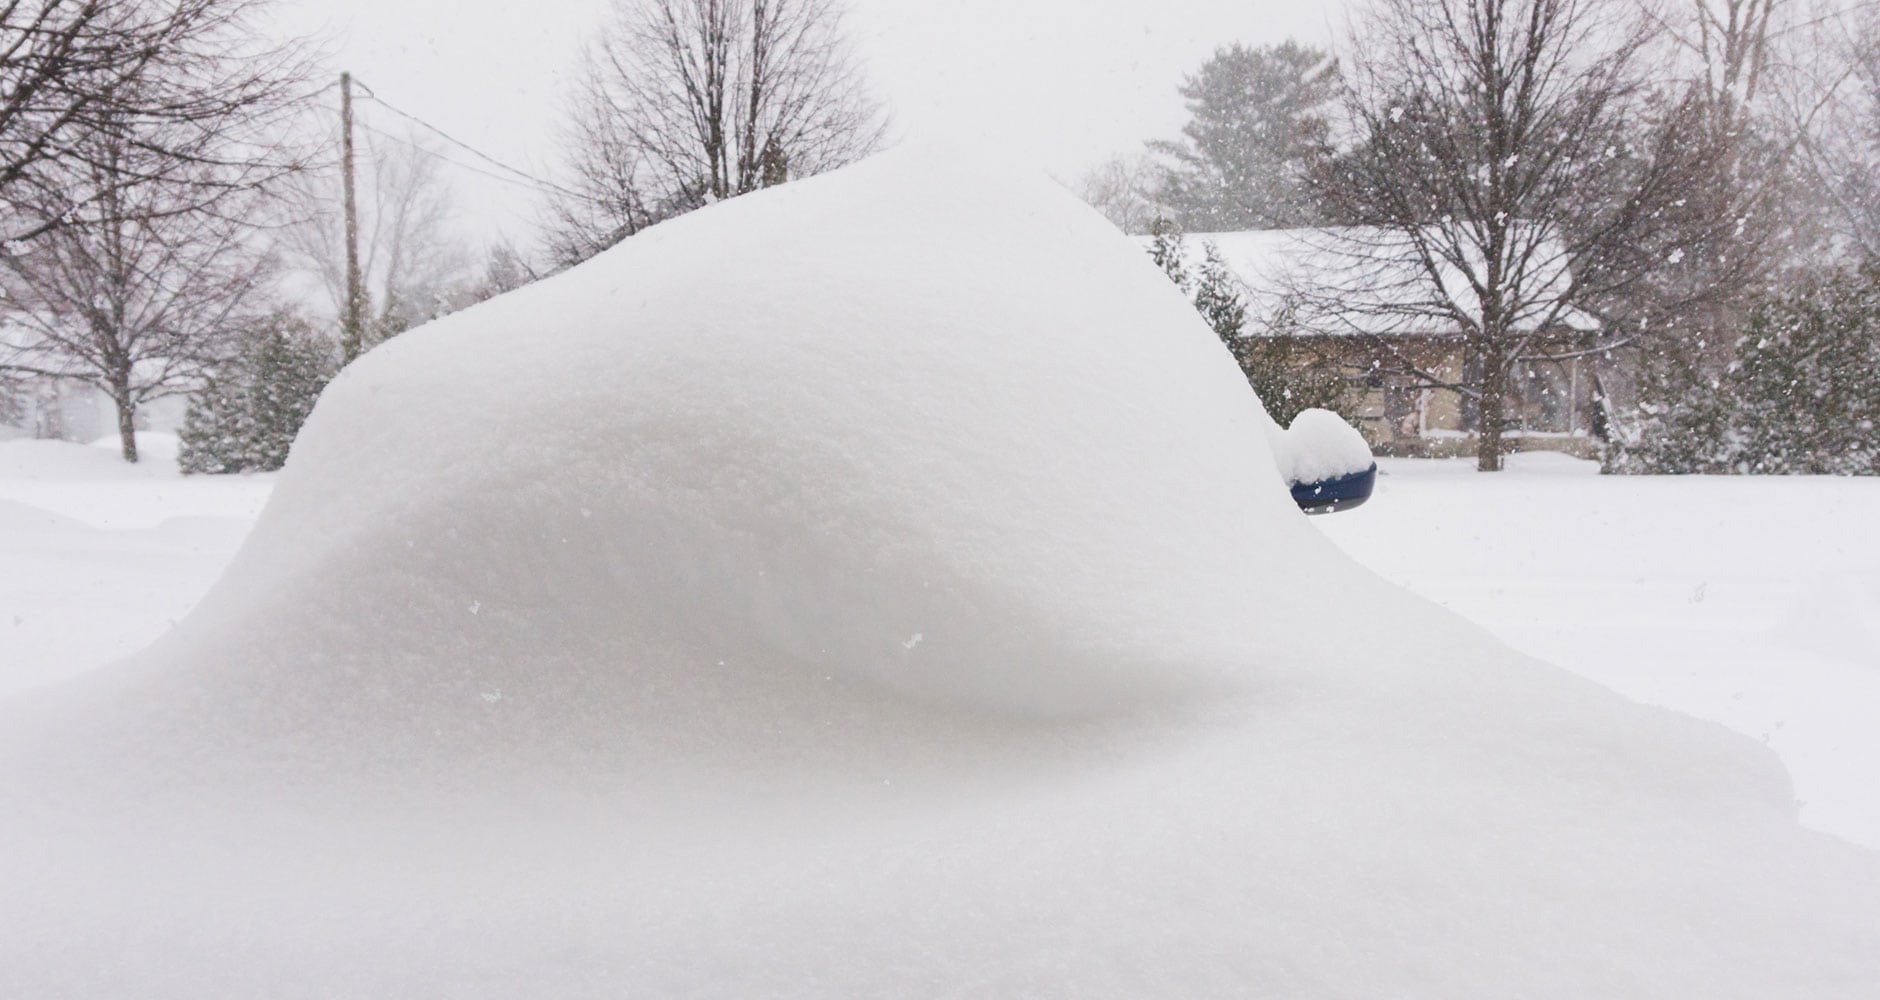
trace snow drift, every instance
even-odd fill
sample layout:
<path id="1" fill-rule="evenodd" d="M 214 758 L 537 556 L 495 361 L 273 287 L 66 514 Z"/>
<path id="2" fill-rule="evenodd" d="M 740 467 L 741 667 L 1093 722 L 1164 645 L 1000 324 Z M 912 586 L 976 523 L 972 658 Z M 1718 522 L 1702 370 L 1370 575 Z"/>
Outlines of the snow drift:
<path id="1" fill-rule="evenodd" d="M 1200 996 L 1865 997 L 1880 978 L 1880 861 L 1797 827 L 1787 780 L 1765 751 L 1716 727 L 1632 704 L 1504 648 L 1475 628 L 1382 582 L 1339 556 L 1293 508 L 1266 438 L 1270 425 L 1221 344 L 1137 248 L 1051 183 L 910 150 L 699 212 L 648 231 L 580 268 L 402 336 L 348 368 L 319 403 L 250 542 L 197 611 L 142 657 L 60 688 L 0 702 L 0 884 L 0 993 L 117 996 Z"/>

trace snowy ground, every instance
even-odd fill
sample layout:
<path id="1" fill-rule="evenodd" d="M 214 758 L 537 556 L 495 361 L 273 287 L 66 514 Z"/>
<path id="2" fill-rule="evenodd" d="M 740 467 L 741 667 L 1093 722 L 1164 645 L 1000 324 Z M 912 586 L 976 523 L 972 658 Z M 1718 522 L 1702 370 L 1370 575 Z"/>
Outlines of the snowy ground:
<path id="1" fill-rule="evenodd" d="M 111 448 L 32 440 L 0 441 L 0 696 L 108 662 L 142 648 L 194 605 L 241 543 L 267 498 L 273 476 L 182 477 L 158 438 L 156 454 L 137 466 L 126 465 Z"/>
<path id="2" fill-rule="evenodd" d="M 1634 698 L 1714 720 L 1768 743 L 1792 770 L 1804 824 L 1880 848 L 1880 843 L 1880 594 L 1880 480 L 1818 477 L 1601 477 L 1593 464 L 1550 454 L 1515 455 L 1507 472 L 1486 476 L 1473 472 L 1473 460 L 1383 460 L 1377 495 L 1361 509 L 1313 521 L 1345 550 L 1386 577 L 1473 619 L 1523 651 L 1562 665 Z"/>
<path id="3" fill-rule="evenodd" d="M 1880 508 L 1880 481 L 1812 478 L 1599 478 L 1590 464 L 1548 455 L 1524 455 L 1499 476 L 1477 476 L 1465 461 L 1384 460 L 1378 495 L 1362 509 L 1313 521 L 1348 552 L 1380 573 L 1479 622 L 1518 648 L 1575 670 L 1634 698 L 1713 719 L 1769 743 L 1792 768 L 1806 824 L 1880 848 L 1880 650 L 1880 529 L 1869 515 Z M 0 443 L 0 697 L 131 653 L 167 628 L 197 600 L 233 553 L 266 500 L 272 476 L 180 477 L 160 457 L 138 468 L 125 467 L 108 449 L 44 442 Z"/>

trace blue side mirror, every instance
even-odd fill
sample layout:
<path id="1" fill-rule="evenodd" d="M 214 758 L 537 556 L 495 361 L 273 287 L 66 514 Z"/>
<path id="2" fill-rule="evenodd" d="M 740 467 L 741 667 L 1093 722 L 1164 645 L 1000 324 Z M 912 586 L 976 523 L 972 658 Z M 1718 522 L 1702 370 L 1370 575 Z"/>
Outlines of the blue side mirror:
<path id="1" fill-rule="evenodd" d="M 1373 463 L 1363 471 L 1317 481 L 1292 485 L 1291 492 L 1296 504 L 1309 515 L 1332 513 L 1361 506 L 1372 495 L 1377 475 L 1377 465 Z"/>

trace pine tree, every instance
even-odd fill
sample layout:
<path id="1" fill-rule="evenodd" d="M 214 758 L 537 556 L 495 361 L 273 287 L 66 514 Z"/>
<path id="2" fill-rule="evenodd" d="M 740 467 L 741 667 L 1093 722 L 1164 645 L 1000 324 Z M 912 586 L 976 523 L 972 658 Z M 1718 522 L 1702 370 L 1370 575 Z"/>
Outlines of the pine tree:
<path id="1" fill-rule="evenodd" d="M 1729 471 L 1730 457 L 1725 435 L 1729 411 L 1722 398 L 1722 377 L 1705 370 L 1693 351 L 1649 352 L 1640 358 L 1636 370 L 1639 400 L 1634 420 L 1613 438 L 1606 451 L 1603 472 L 1631 474 L 1683 474 Z"/>
<path id="2" fill-rule="evenodd" d="M 178 466 L 184 474 L 222 474 L 242 471 L 252 466 L 252 459 L 245 451 L 251 436 L 248 410 L 239 387 L 241 379 L 232 364 L 223 374 L 209 379 L 190 399 L 183 426 L 179 434 Z"/>
<path id="3" fill-rule="evenodd" d="M 1856 271 L 1836 274 L 1795 294 L 1761 305 L 1752 315 L 1748 333 L 1737 343 L 1738 357 L 1726 376 L 1727 398 L 1735 402 L 1728 437 L 1738 472 L 1880 475 L 1880 445 L 1874 438 L 1880 419 L 1880 264 Z"/>
<path id="4" fill-rule="evenodd" d="M 1767 298 L 1752 307 L 1746 333 L 1733 344 L 1734 358 L 1721 372 L 1706 372 L 1672 354 L 1654 359 L 1642 426 L 1609 453 L 1606 471 L 1626 473 L 1880 474 L 1880 323 L 1880 264 L 1870 263 L 1862 268 L 1831 273 L 1787 294 Z"/>
<path id="5" fill-rule="evenodd" d="M 286 461 L 288 450 L 332 374 L 325 345 L 311 337 L 278 325 L 264 333 L 258 344 L 253 365 L 250 412 L 253 423 L 251 451 L 257 470 L 279 469 Z"/>
<path id="6" fill-rule="evenodd" d="M 223 473 L 277 470 L 285 463 L 290 446 L 335 368 L 332 346 L 312 333 L 302 321 L 278 313 L 243 335 L 239 351 L 191 400 L 180 437 L 179 465 L 184 473 Z"/>
<path id="7" fill-rule="evenodd" d="M 1194 302 L 1197 309 L 1224 343 L 1238 356 L 1246 317 L 1246 307 L 1236 287 L 1237 282 L 1231 275 L 1215 244 L 1209 241 L 1205 245 L 1205 253 L 1194 291 Z"/>
<path id="8" fill-rule="evenodd" d="M 1158 217 L 1151 225 L 1152 237 L 1149 252 L 1152 261 L 1186 294 L 1191 290 L 1185 257 L 1185 242 L 1181 229 L 1167 217 Z"/>
<path id="9" fill-rule="evenodd" d="M 1327 219 L 1310 177 L 1332 154 L 1330 117 L 1339 91 L 1336 64 L 1328 52 L 1289 40 L 1276 45 L 1253 48 L 1236 45 L 1218 50 L 1179 89 L 1191 116 L 1179 141 L 1150 143 L 1150 150 L 1161 159 L 1156 196 L 1186 228 L 1212 231 L 1318 225 Z"/>
<path id="10" fill-rule="evenodd" d="M 1327 409 L 1343 414 L 1349 413 L 1353 401 L 1351 381 L 1336 351 L 1326 345 L 1324 339 L 1282 334 L 1243 337 L 1237 358 L 1244 374 L 1271 416 L 1282 425 L 1289 425 L 1301 410 L 1311 408 Z"/>

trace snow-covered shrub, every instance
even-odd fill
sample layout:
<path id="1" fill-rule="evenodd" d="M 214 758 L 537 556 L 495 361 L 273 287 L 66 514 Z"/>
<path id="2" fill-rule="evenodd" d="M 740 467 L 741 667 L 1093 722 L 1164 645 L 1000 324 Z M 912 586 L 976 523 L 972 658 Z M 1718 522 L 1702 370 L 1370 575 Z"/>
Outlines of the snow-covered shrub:
<path id="1" fill-rule="evenodd" d="M 1158 217 L 1152 224 L 1151 230 L 1152 238 L 1148 252 L 1152 261 L 1187 295 L 1191 290 L 1191 282 L 1187 272 L 1185 238 L 1179 227 L 1166 217 Z"/>
<path id="2" fill-rule="evenodd" d="M 292 442 L 335 369 L 332 347 L 299 319 L 277 313 L 244 334 L 237 354 L 219 368 L 191 400 L 180 435 L 179 468 L 185 473 L 226 473 L 277 470 L 284 464 Z"/>
<path id="3" fill-rule="evenodd" d="M 1235 346 L 1235 356 L 1253 388 L 1276 421 L 1289 425 L 1300 412 L 1310 409 L 1321 409 L 1341 413 L 1352 413 L 1354 398 L 1351 382 L 1333 345 L 1325 339 L 1290 336 L 1251 336 L 1240 339 Z"/>
<path id="4" fill-rule="evenodd" d="M 1664 353 L 1640 357 L 1630 373 L 1637 381 L 1637 403 L 1624 421 L 1613 424 L 1620 430 L 1611 437 L 1604 457 L 1603 472 L 1617 474 L 1685 474 L 1727 471 L 1729 448 L 1724 437 L 1727 408 L 1721 402 L 1721 376 L 1692 358 Z"/>
<path id="5" fill-rule="evenodd" d="M 1726 378 L 1726 401 L 1732 408 L 1728 434 L 1738 471 L 1762 473 L 1880 474 L 1880 447 L 1874 432 L 1880 420 L 1880 262 L 1857 270 L 1834 274 L 1795 295 L 1765 304 L 1755 312 L 1747 334 L 1738 345 L 1739 357 Z"/>
<path id="6" fill-rule="evenodd" d="M 1193 299 L 1197 310 L 1215 332 L 1231 349 L 1243 335 L 1247 311 L 1234 279 L 1215 244 L 1208 242 L 1205 246 L 1204 257 L 1193 292 Z"/>
<path id="7" fill-rule="evenodd" d="M 1695 365 L 1662 359 L 1651 368 L 1641 426 L 1633 441 L 1615 447 L 1607 462 L 1608 471 L 1647 473 L 1827 474 L 1880 475 L 1880 446 L 1874 438 L 1880 419 L 1880 263 L 1859 268 L 1832 272 L 1785 295 L 1769 297 L 1754 308 L 1744 335 L 1734 344 L 1734 358 L 1723 371 L 1708 375 Z"/>

